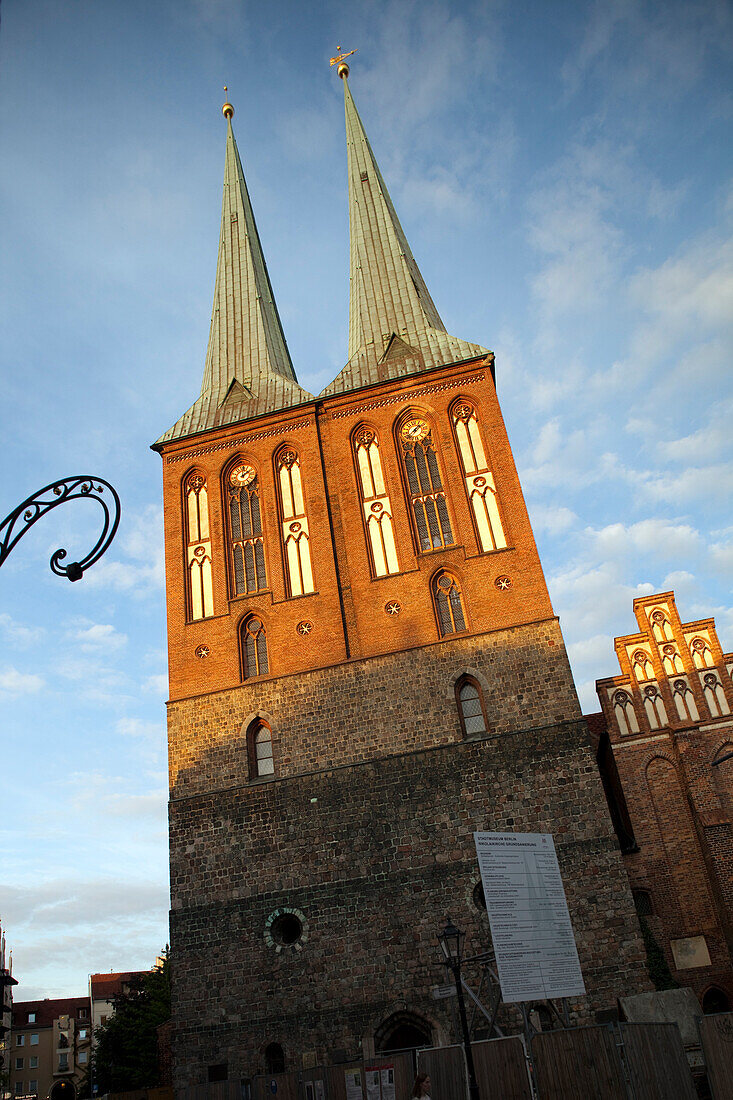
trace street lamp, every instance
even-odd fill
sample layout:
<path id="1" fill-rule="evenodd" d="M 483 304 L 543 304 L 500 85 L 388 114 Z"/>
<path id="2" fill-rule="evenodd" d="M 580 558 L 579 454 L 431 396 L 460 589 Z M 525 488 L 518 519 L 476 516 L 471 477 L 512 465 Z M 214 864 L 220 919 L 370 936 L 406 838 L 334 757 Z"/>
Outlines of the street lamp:
<path id="1" fill-rule="evenodd" d="M 468 1072 L 470 1100 L 480 1100 L 480 1096 L 474 1066 L 460 972 L 461 962 L 465 933 L 457 928 L 448 916 L 448 922 L 442 933 L 438 934 L 438 940 L 443 956 L 443 962 L 452 972 L 454 977 L 463 1037 L 463 1044 Z"/>
<path id="2" fill-rule="evenodd" d="M 55 551 L 50 560 L 50 567 L 56 575 L 65 576 L 72 582 L 81 579 L 85 570 L 102 556 L 114 537 L 119 524 L 121 508 L 118 495 L 114 488 L 105 480 L 88 475 L 81 475 L 58 480 L 39 490 L 16 507 L 0 524 L 0 567 L 20 538 L 46 513 L 69 500 L 82 499 L 96 500 L 102 509 L 103 527 L 95 545 L 81 561 L 62 564 L 68 551 L 61 548 Z"/>

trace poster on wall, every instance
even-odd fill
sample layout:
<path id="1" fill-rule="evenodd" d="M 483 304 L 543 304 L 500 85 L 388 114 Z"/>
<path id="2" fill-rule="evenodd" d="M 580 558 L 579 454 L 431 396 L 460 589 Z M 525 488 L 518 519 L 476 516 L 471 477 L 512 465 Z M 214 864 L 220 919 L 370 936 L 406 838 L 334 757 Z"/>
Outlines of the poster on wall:
<path id="1" fill-rule="evenodd" d="M 476 832 L 474 836 L 503 1000 L 508 1003 L 539 999 L 571 997 L 586 993 L 552 834 Z"/>
<path id="2" fill-rule="evenodd" d="M 381 1100 L 380 1093 L 380 1077 L 378 1068 L 370 1067 L 365 1067 L 366 1100 Z"/>
<path id="3" fill-rule="evenodd" d="M 383 1066 L 381 1070 L 381 1078 L 382 1100 L 396 1100 L 395 1091 L 395 1083 L 394 1066 Z"/>
<path id="4" fill-rule="evenodd" d="M 345 1071 L 346 1096 L 346 1100 L 364 1100 L 361 1083 L 361 1071 L 358 1069 L 354 1070 L 349 1070 Z"/>

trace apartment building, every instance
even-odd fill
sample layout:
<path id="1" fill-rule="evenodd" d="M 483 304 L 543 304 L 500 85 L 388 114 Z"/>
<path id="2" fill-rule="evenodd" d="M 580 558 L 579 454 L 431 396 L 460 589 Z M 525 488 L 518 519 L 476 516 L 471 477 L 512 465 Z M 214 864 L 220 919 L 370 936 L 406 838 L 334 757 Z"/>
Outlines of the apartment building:
<path id="1" fill-rule="evenodd" d="M 91 1050 L 91 1005 L 88 997 L 75 998 L 47 999 L 14 1003 L 12 1017 L 12 1044 L 10 1050 L 10 1089 L 13 1097 L 36 1097 L 40 1100 L 75 1100 L 88 1069 Z"/>

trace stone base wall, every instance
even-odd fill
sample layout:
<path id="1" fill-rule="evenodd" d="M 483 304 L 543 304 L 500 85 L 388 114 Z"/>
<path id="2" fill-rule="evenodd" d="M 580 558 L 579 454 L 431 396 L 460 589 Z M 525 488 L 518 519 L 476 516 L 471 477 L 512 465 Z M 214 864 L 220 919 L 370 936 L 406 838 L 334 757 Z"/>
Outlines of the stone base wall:
<path id="1" fill-rule="evenodd" d="M 472 834 L 476 830 L 549 832 L 554 835 L 588 993 L 571 1006 L 576 1020 L 591 1022 L 596 1009 L 612 1007 L 617 996 L 650 989 L 638 925 L 584 722 L 576 720 L 470 740 L 434 745 L 266 783 L 240 784 L 171 801 L 172 926 L 175 1082 L 180 1087 L 207 1081 L 207 1066 L 227 1062 L 232 1077 L 264 1071 L 264 1049 L 270 1042 L 282 1045 L 288 1068 L 299 1068 L 304 1054 L 329 1063 L 337 1050 L 352 1056 L 368 1050 L 376 1030 L 394 1011 L 414 1012 L 431 1026 L 436 1043 L 453 1039 L 452 1003 L 433 1000 L 431 989 L 447 980 L 438 960 L 436 936 L 449 916 L 467 931 L 467 953 L 484 950 L 490 942 L 487 914 L 472 899 L 479 877 Z M 297 910 L 305 925 L 301 943 L 278 950 L 268 932 L 268 921 L 279 909 Z M 360 724 L 373 740 L 388 738 L 398 721 L 366 711 Z M 404 707 L 399 713 L 407 723 L 415 720 Z"/>

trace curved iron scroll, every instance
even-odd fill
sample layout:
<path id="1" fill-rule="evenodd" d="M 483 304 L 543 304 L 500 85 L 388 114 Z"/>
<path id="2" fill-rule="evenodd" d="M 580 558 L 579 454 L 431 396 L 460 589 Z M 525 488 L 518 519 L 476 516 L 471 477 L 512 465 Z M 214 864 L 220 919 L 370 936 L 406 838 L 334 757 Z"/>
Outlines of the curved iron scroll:
<path id="1" fill-rule="evenodd" d="M 92 550 L 80 561 L 61 565 L 68 552 L 60 547 L 51 555 L 50 566 L 55 575 L 66 576 L 71 582 L 81 579 L 85 570 L 103 555 L 113 540 L 119 524 L 121 507 L 117 492 L 109 483 L 102 479 L 85 475 L 61 479 L 36 492 L 19 505 L 0 524 L 0 567 L 20 539 L 38 519 L 60 504 L 73 499 L 95 499 L 100 505 L 104 514 L 102 531 Z M 108 496 L 103 495 L 107 490 Z"/>

